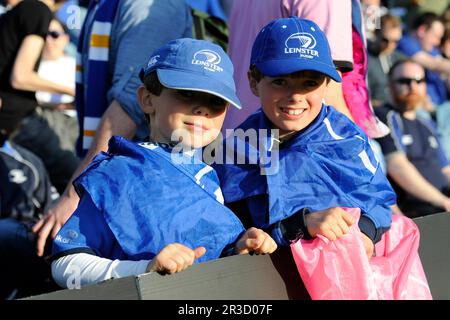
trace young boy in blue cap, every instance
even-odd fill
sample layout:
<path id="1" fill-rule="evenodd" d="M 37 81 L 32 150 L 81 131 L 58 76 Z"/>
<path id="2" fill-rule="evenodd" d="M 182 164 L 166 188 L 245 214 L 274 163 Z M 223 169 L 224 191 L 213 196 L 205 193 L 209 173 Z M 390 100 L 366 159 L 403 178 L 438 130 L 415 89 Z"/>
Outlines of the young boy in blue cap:
<path id="1" fill-rule="evenodd" d="M 226 203 L 248 225 L 253 225 L 270 231 L 278 244 L 287 245 L 300 237 L 310 239 L 320 234 L 333 241 L 345 234 L 356 220 L 341 207 L 359 207 L 362 213 L 358 224 L 363 234 L 363 239 L 368 256 L 373 255 L 374 245 L 391 225 L 391 212 L 389 205 L 395 203 L 395 194 L 380 168 L 364 132 L 345 116 L 325 104 L 323 100 L 330 78 L 340 83 L 340 77 L 334 66 L 326 36 L 314 22 L 296 17 L 276 19 L 264 27 L 257 36 L 253 45 L 248 76 L 252 92 L 260 98 L 262 108 L 241 124 L 239 128 L 245 130 L 254 129 L 258 134 L 258 146 L 242 140 L 237 134 L 226 139 L 226 148 L 242 159 L 249 160 L 251 154 L 258 156 L 258 162 L 239 165 L 226 163 L 215 165 Z M 261 132 L 269 132 L 268 139 L 261 138 Z M 243 159 L 239 149 L 248 152 Z M 243 143 L 247 148 L 239 148 Z"/>
<path id="2" fill-rule="evenodd" d="M 200 149 L 213 141 L 219 134 L 229 103 L 240 109 L 239 101 L 235 94 L 232 65 L 228 57 L 220 47 L 206 41 L 185 38 L 172 41 L 154 52 L 140 75 L 143 84 L 137 91 L 138 101 L 150 124 L 150 142 L 136 144 L 116 136 L 110 140 L 108 152 L 98 155 L 87 169 L 73 183 L 80 196 L 79 206 L 54 239 L 52 273 L 58 285 L 69 287 L 94 283 L 107 279 L 139 274 L 152 271 L 172 273 L 181 271 L 194 263 L 218 258 L 224 253 L 245 253 L 252 251 L 259 253 L 272 253 L 276 248 L 276 243 L 264 231 L 254 228 L 245 231 L 239 219 L 223 205 L 223 199 L 216 174 L 213 169 L 197 158 Z M 174 146 L 181 141 L 174 137 L 175 132 L 181 133 L 183 145 L 193 150 L 176 153 Z"/>

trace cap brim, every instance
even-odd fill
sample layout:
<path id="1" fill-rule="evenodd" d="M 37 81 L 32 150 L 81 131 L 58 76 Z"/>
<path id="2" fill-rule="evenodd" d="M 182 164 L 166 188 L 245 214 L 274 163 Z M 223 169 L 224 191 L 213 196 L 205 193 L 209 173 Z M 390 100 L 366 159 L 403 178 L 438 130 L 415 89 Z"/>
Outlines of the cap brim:
<path id="1" fill-rule="evenodd" d="M 165 69 L 157 69 L 158 80 L 167 88 L 183 90 L 190 90 L 208 93 L 219 97 L 225 100 L 237 108 L 242 109 L 240 101 L 236 95 L 235 90 L 212 78 L 201 74 L 190 73 L 186 73 L 186 71 L 182 71 Z"/>
<path id="2" fill-rule="evenodd" d="M 290 60 L 271 60 L 259 63 L 256 63 L 256 67 L 265 75 L 271 77 L 286 75 L 301 71 L 315 71 L 319 72 L 328 76 L 338 83 L 342 81 L 341 77 L 337 71 L 334 66 L 329 65 L 315 61 L 303 59 L 298 59 L 294 60 Z"/>

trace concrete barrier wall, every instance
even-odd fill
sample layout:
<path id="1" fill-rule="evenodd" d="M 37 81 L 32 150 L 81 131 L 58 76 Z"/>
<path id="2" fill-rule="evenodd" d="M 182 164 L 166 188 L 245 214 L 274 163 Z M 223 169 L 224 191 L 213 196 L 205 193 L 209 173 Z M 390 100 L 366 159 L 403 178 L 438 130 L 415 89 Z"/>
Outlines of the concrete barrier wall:
<path id="1" fill-rule="evenodd" d="M 289 248 L 278 249 L 273 255 L 234 256 L 196 265 L 180 273 L 168 276 L 163 276 L 156 273 L 145 274 L 140 276 L 109 280 L 99 284 L 85 287 L 78 290 L 63 290 L 43 295 L 27 298 L 32 300 L 63 299 L 101 299 L 124 300 L 130 299 L 173 300 L 247 300 L 309 299 L 309 296 L 299 276 Z M 450 299 L 450 213 L 442 213 L 435 215 L 414 219 L 421 232 L 420 255 L 434 299 Z"/>

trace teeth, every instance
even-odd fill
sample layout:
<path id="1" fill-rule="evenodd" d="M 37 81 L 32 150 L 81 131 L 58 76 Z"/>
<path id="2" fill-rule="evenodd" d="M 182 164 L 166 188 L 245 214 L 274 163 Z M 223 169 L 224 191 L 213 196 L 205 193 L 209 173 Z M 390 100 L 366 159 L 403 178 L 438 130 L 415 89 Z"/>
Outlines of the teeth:
<path id="1" fill-rule="evenodd" d="M 296 110 L 290 109 L 283 109 L 283 112 L 288 113 L 290 115 L 299 115 L 303 113 L 304 111 L 304 109 L 294 109 Z"/>

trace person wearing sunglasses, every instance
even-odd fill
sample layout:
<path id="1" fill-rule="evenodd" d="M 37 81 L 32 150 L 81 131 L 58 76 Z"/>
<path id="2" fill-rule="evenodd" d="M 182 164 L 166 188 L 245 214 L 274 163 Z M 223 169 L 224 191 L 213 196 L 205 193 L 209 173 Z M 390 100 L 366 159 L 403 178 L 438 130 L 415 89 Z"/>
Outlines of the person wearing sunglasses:
<path id="1" fill-rule="evenodd" d="M 389 85 L 391 93 L 392 101 L 375 110 L 382 121 L 389 125 L 391 131 L 388 136 L 377 139 L 385 156 L 388 176 L 397 194 L 398 204 L 403 213 L 411 218 L 441 212 L 450 211 L 450 164 L 444 153 L 441 143 L 432 122 L 421 119 L 417 116 L 417 109 L 422 106 L 427 97 L 427 88 L 425 78 L 425 70 L 421 65 L 411 59 L 400 60 L 391 67 L 389 74 Z"/>
<path id="2" fill-rule="evenodd" d="M 52 16 L 52 10 L 56 9 L 57 0 L 25 0 L 23 1 L 8 1 L 10 9 L 0 16 L 0 98 L 2 105 L 0 112 L 0 135 L 16 144 L 14 151 L 21 150 L 11 153 L 15 158 L 7 157 L 3 152 L 4 159 L 21 161 L 21 168 L 5 169 L 5 162 L 1 160 L 2 168 L 1 176 L 7 178 L 11 183 L 0 190 L 1 211 L 0 216 L 0 300 L 7 298 L 15 298 L 42 293 L 49 290 L 36 283 L 47 283 L 50 266 L 41 258 L 37 257 L 33 250 L 35 243 L 31 236 L 31 227 L 49 206 L 42 205 L 35 194 L 28 191 L 34 187 L 40 191 L 43 181 L 39 172 L 43 171 L 36 164 L 36 156 L 29 156 L 28 145 L 32 146 L 44 153 L 43 162 L 50 158 L 48 152 L 48 144 L 54 133 L 36 111 L 38 104 L 34 95 L 37 90 L 43 90 L 74 95 L 75 89 L 40 78 L 37 71 Z M 15 212 L 2 205 L 13 203 L 8 201 L 8 194 L 23 199 Z M 20 133 L 26 132 L 29 138 L 27 144 L 17 139 Z M 23 203 L 30 203 L 37 208 L 29 207 Z M 34 182 L 29 189 L 24 186 Z M 25 161 L 28 171 L 24 171 Z M 31 216 L 26 214 L 32 212 Z"/>
<path id="3" fill-rule="evenodd" d="M 396 50 L 397 45 L 402 36 L 402 27 L 400 18 L 389 14 L 386 14 L 380 18 L 380 29 L 375 29 L 375 39 L 368 41 L 368 49 L 369 53 L 368 58 L 368 80 L 371 96 L 371 102 L 374 107 L 378 107 L 388 101 L 389 94 L 388 83 L 388 79 L 387 75 L 390 68 L 395 62 L 405 57 L 403 54 Z"/>
<path id="4" fill-rule="evenodd" d="M 71 175 L 78 165 L 78 159 L 72 160 L 68 152 L 60 148 L 59 139 L 46 120 L 39 114 L 38 103 L 35 96 L 37 91 L 44 91 L 59 94 L 64 94 L 74 97 L 75 93 L 74 85 L 67 85 L 46 79 L 40 76 L 38 72 L 42 54 L 45 44 L 48 39 L 47 35 L 52 17 L 52 12 L 60 1 L 45 1 L 30 0 L 21 1 L 1 17 L 0 24 L 0 96 L 3 101 L 3 107 L 0 111 L 0 117 L 9 128 L 18 128 L 12 138 L 16 143 L 32 151 L 43 160 L 54 185 L 58 184 L 60 172 L 56 169 L 55 162 L 63 163 L 68 173 L 61 179 L 63 184 L 67 183 Z"/>
<path id="5" fill-rule="evenodd" d="M 51 127 L 57 135 L 58 139 L 55 139 L 55 145 L 59 146 L 63 149 L 72 152 L 67 154 L 66 161 L 54 161 L 53 169 L 62 174 L 56 174 L 52 171 L 54 180 L 60 181 L 55 186 L 60 190 L 64 188 L 67 181 L 67 176 L 70 176 L 79 163 L 79 159 L 75 154 L 75 145 L 78 134 L 78 125 L 76 115 L 77 115 L 74 104 L 74 97 L 69 95 L 52 92 L 45 90 L 40 90 L 35 94 L 39 105 L 38 109 L 42 117 L 46 119 Z M 46 40 L 42 55 L 42 59 L 38 71 L 39 76 L 47 80 L 75 89 L 75 73 L 76 64 L 75 57 L 66 54 L 65 50 L 69 42 L 69 36 L 63 24 L 58 19 L 53 19 L 50 24 L 49 30 L 46 36 Z"/>
<path id="6" fill-rule="evenodd" d="M 75 58 L 65 54 L 65 49 L 69 42 L 69 37 L 65 30 L 63 25 L 59 20 L 53 19 L 50 24 L 49 30 L 46 37 L 46 40 L 42 55 L 42 59 L 37 73 L 43 78 L 58 83 L 63 84 L 69 87 L 75 88 L 75 69 L 76 65 Z M 61 104 L 70 104 L 74 101 L 74 97 L 69 95 L 54 93 L 42 90 L 37 92 L 36 95 L 37 100 L 40 106 L 47 106 L 65 108 Z"/>

